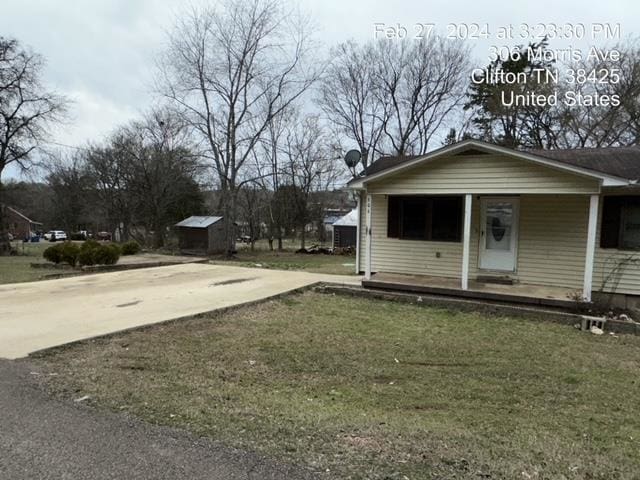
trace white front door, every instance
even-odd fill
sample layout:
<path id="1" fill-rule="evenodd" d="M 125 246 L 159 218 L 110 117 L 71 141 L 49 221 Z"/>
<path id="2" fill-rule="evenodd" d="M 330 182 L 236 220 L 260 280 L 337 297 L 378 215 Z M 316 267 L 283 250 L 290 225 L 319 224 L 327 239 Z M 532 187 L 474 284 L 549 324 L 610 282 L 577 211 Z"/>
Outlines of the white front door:
<path id="1" fill-rule="evenodd" d="M 479 259 L 480 268 L 486 270 L 492 270 L 510 272 L 514 272 L 516 268 L 516 256 L 518 240 L 518 225 L 519 199 L 510 197 L 483 197 L 481 202 L 480 246 Z"/>

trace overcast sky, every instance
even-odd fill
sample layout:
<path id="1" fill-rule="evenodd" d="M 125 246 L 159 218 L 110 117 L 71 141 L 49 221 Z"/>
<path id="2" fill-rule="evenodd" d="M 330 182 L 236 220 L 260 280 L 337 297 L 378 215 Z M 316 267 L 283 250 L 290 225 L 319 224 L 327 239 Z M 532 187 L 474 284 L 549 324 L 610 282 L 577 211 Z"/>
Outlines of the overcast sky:
<path id="1" fill-rule="evenodd" d="M 14 37 L 43 55 L 48 61 L 43 80 L 47 85 L 74 100 L 72 123 L 55 135 L 55 142 L 71 145 L 81 145 L 90 140 L 101 140 L 117 126 L 135 117 L 152 105 L 154 100 L 149 91 L 154 70 L 154 61 L 175 18 L 187 4 L 177 0 L 4 0 L 0 17 L 0 35 Z M 319 38 L 326 47 L 351 38 L 366 40 L 372 38 L 375 23 L 400 24 L 410 27 L 417 22 L 434 23 L 443 31 L 449 22 L 486 23 L 494 29 L 501 25 L 538 22 L 575 23 L 613 22 L 621 24 L 623 35 L 639 34 L 640 3 L 635 0 L 581 1 L 540 0 L 524 2 L 461 0 L 450 2 L 427 0 L 319 0 L 301 0 L 302 7 L 311 13 L 317 25 Z M 475 54 L 484 66 L 488 42 L 476 41 Z M 192 4 L 207 3 L 196 0 Z"/>

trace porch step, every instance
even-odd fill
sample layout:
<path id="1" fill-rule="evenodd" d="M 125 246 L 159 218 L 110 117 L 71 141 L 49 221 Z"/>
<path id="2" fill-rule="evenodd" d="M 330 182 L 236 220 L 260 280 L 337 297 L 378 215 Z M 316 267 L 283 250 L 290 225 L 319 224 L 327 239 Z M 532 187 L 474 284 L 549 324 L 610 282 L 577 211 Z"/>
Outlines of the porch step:
<path id="1" fill-rule="evenodd" d="M 512 285 L 515 283 L 511 277 L 505 276 L 480 275 L 476 278 L 477 282 L 483 283 L 487 283 L 507 285 Z"/>

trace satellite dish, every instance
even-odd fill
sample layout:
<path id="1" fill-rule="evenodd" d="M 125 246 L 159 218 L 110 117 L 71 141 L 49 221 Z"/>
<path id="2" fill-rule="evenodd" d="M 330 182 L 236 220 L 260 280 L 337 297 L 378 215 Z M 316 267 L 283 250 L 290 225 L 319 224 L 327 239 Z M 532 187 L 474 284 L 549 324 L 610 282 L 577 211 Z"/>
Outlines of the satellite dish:
<path id="1" fill-rule="evenodd" d="M 354 149 L 347 152 L 345 156 L 345 161 L 346 165 L 350 168 L 355 168 L 356 166 L 360 161 L 362 156 L 360 151 Z"/>

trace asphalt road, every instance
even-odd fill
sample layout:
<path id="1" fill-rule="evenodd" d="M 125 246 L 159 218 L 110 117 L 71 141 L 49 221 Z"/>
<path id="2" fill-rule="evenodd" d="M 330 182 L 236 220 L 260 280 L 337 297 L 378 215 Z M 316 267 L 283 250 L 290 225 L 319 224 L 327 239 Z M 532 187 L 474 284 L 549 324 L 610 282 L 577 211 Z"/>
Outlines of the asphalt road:
<path id="1" fill-rule="evenodd" d="M 189 316 L 267 298 L 319 282 L 358 284 L 359 280 L 356 276 L 327 275 L 304 272 L 235 267 L 223 265 L 183 264 L 171 266 L 86 275 L 61 279 L 26 283 L 0 285 L 0 358 L 16 359 L 36 351 L 71 342 L 155 323 Z"/>
<path id="2" fill-rule="evenodd" d="M 97 411 L 92 408 L 71 402 L 67 403 L 51 398 L 39 387 L 28 363 L 0 360 L 0 479 L 13 480 L 53 479 L 58 480 L 146 479 L 161 480 L 199 480 L 305 479 L 318 478 L 303 470 L 278 464 L 253 454 L 227 448 L 207 440 L 197 438 L 178 430 L 150 425 L 126 416 Z"/>

